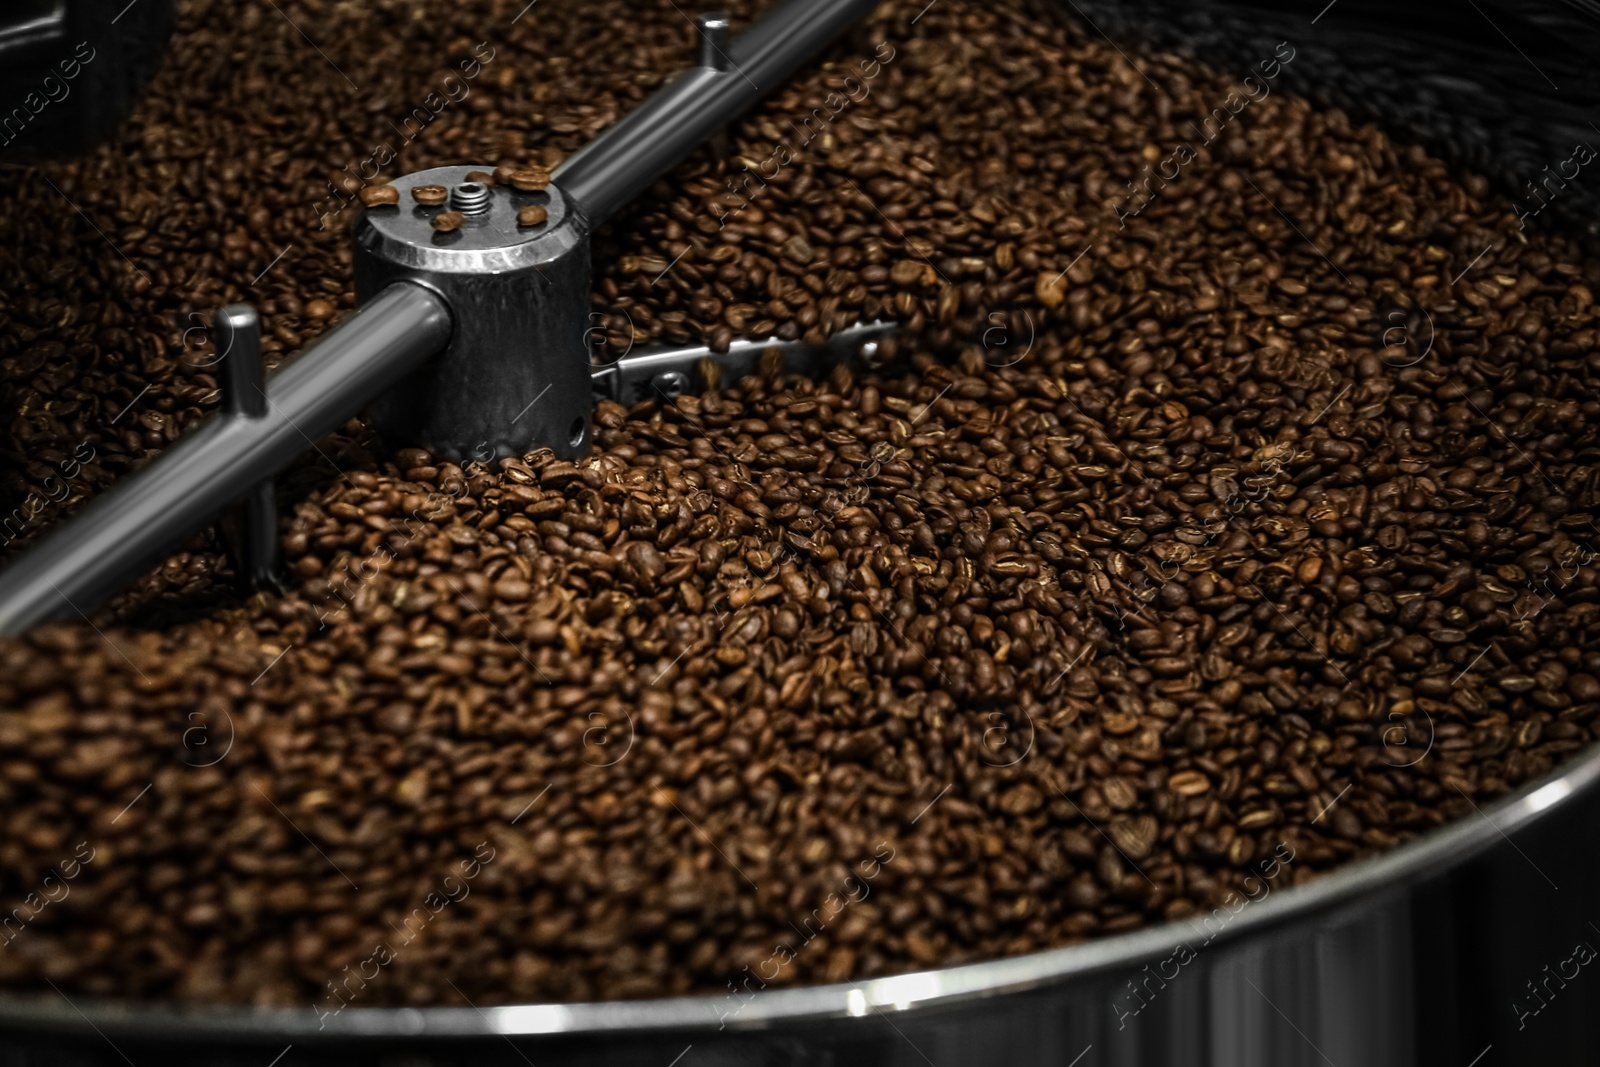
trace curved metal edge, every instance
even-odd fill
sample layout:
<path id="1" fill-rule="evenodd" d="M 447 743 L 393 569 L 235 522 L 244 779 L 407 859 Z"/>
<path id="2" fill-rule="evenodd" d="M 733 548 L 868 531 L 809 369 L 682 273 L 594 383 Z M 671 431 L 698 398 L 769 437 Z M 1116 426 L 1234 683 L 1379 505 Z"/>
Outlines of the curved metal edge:
<path id="1" fill-rule="evenodd" d="M 467 275 L 491 275 L 547 266 L 589 236 L 590 226 L 573 199 L 553 182 L 543 193 L 551 218 L 540 230 L 507 230 L 495 225 L 491 214 L 489 229 L 503 241 L 483 247 L 458 247 L 446 244 L 425 243 L 396 231 L 400 214 L 385 214 L 394 208 L 364 208 L 350 227 L 352 242 L 398 265 L 422 271 Z M 403 194 L 420 185 L 439 184 L 454 187 L 473 172 L 492 170 L 488 165 L 435 167 L 402 175 L 391 184 Z M 518 201 L 534 196 L 508 187 L 490 191 L 496 205 L 503 203 L 502 191 L 508 192 L 514 216 Z"/>
<path id="2" fill-rule="evenodd" d="M 725 1018 L 726 997 L 706 995 L 633 1001 L 529 1004 L 482 1008 L 358 1008 L 320 1022 L 313 1009 L 162 1006 L 117 1000 L 68 1000 L 49 994 L 0 997 L 0 1028 L 85 1034 L 91 1027 L 119 1036 L 160 1038 L 171 1041 L 296 1039 L 333 1043 L 366 1038 L 450 1038 L 716 1031 L 749 1032 L 784 1023 L 815 1022 L 891 1012 L 952 1008 L 1130 966 L 1166 953 L 1192 936 L 1192 926 L 1175 921 L 1106 939 L 1009 958 L 848 983 L 760 992 L 742 1004 L 736 1018 Z M 1460 820 L 1386 854 L 1343 867 L 1307 885 L 1287 889 L 1239 914 L 1216 939 L 1234 941 L 1462 866 L 1508 836 L 1600 786 L 1600 744 L 1569 764 L 1493 803 L 1479 817 Z"/>

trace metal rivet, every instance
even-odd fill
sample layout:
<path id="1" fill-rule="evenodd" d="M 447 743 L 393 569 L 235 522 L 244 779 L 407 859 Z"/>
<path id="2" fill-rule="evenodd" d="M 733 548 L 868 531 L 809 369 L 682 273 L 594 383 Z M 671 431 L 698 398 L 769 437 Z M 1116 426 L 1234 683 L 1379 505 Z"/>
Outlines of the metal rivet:
<path id="1" fill-rule="evenodd" d="M 690 384 L 688 376 L 680 371 L 665 371 L 655 375 L 652 380 L 652 387 L 658 392 L 670 397 L 676 396 L 686 391 Z"/>

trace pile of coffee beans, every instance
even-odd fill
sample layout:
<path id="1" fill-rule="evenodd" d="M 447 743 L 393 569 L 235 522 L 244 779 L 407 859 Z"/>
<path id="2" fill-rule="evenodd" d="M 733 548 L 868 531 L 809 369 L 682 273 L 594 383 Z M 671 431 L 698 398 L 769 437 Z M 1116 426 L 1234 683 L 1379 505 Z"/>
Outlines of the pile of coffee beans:
<path id="1" fill-rule="evenodd" d="M 889 365 L 799 380 L 768 358 L 756 375 L 636 406 L 598 405 L 594 452 L 575 463 L 540 452 L 483 467 L 383 446 L 356 420 L 280 479 L 288 592 L 240 595 L 214 535 L 201 536 L 98 617 L 0 644 L 0 977 L 5 988 L 343 1010 L 351 1007 L 639 997 L 834 981 L 1024 953 L 1210 911 L 1270 862 L 1281 887 L 1400 844 L 1551 769 L 1592 740 L 1600 690 L 1596 505 L 1600 411 L 1594 260 L 1558 232 L 1525 231 L 1485 181 L 1281 90 L 1249 104 L 1170 181 L 1147 175 L 1236 91 L 1238 77 L 1168 55 L 1124 54 L 1050 4 L 886 5 L 847 40 L 662 182 L 598 236 L 595 293 L 609 355 L 654 340 L 725 346 L 735 336 L 819 337 L 862 318 L 902 323 Z M 234 5 L 196 1 L 152 93 L 119 143 L 78 162 L 1 175 L 0 358 L 16 547 L 216 407 L 207 312 L 234 299 L 262 307 L 270 362 L 292 354 L 353 306 L 346 235 L 364 176 L 461 163 L 531 171 L 553 166 L 689 61 L 693 33 L 673 4 L 503 2 Z"/>

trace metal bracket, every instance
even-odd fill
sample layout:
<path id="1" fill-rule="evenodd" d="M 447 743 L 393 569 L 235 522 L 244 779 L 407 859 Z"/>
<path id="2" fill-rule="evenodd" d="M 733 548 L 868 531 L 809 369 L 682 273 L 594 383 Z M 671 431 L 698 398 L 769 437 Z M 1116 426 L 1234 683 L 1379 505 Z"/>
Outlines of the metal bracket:
<path id="1" fill-rule="evenodd" d="M 629 406 L 662 394 L 671 396 L 707 386 L 699 370 L 701 359 L 711 359 L 723 369 L 725 381 L 756 373 L 762 354 L 772 349 L 782 353 L 786 372 L 821 378 L 838 363 L 875 370 L 880 342 L 898 331 L 900 325 L 892 320 L 853 325 L 831 336 L 822 347 L 773 337 L 762 340 L 735 340 L 726 353 L 716 353 L 704 346 L 656 349 L 632 354 L 591 372 L 595 399 L 607 399 Z"/>

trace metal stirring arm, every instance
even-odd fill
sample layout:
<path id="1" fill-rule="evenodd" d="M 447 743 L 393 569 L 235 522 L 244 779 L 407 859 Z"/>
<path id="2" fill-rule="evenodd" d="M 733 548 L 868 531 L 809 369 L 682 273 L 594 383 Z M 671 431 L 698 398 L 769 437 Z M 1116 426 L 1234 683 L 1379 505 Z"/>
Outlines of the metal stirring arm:
<path id="1" fill-rule="evenodd" d="M 572 231 L 550 227 L 550 241 L 581 239 L 582 305 L 572 317 L 572 278 L 549 287 L 566 293 L 558 316 L 539 287 L 527 288 L 527 272 L 506 272 L 494 255 L 479 256 L 480 268 L 464 271 L 449 255 L 453 241 L 484 240 L 488 216 L 458 232 L 390 242 L 391 262 L 368 276 L 360 311 L 275 374 L 262 391 L 254 311 L 234 306 L 222 313 L 224 410 L 48 534 L 41 543 L 0 573 L 0 635 L 16 635 L 45 620 L 83 617 L 234 504 L 246 500 L 240 539 L 240 571 L 257 580 L 273 567 L 275 526 L 270 478 L 324 435 L 371 404 L 405 415 L 436 404 L 450 415 L 419 423 L 466 440 L 460 413 L 473 414 L 483 390 L 536 393 L 541 382 L 564 381 L 563 412 L 542 415 L 541 427 L 577 427 L 550 445 L 559 451 L 586 448 L 592 391 L 583 354 L 577 368 L 569 366 L 568 339 L 587 335 L 587 233 L 688 155 L 697 145 L 785 80 L 820 48 L 877 5 L 875 0 L 788 0 L 730 45 L 725 17 L 701 16 L 700 62 L 557 169 L 550 197 L 571 207 Z M 497 347 L 511 331 L 481 329 L 484 307 L 537 323 L 510 361 Z M 496 455 L 519 445 L 515 418 L 494 438 Z M 510 250 L 523 249 L 546 235 L 508 234 L 498 228 Z M 361 283 L 363 217 L 357 224 L 358 293 Z M 520 288 L 486 293 L 509 275 Z M 441 253 L 432 263 L 417 263 L 416 250 Z M 440 212 L 414 207 L 413 217 L 429 220 Z M 548 260 L 533 256 L 528 263 L 535 271 Z M 482 360 L 494 373 L 477 373 Z"/>
<path id="2" fill-rule="evenodd" d="M 253 515 L 247 507 L 245 541 L 257 563 L 266 561 L 260 533 L 269 523 L 276 541 L 275 516 L 260 513 L 259 486 L 447 342 L 451 329 L 450 311 L 439 297 L 415 286 L 397 285 L 328 334 L 275 375 L 263 393 L 253 309 L 237 305 L 223 310 L 223 355 L 224 411 L 170 446 L 160 457 L 84 507 L 0 575 L 0 633 L 16 634 L 43 620 L 84 616 L 243 497 L 259 501 Z"/>
<path id="3" fill-rule="evenodd" d="M 609 217 L 689 155 L 693 149 L 791 76 L 808 59 L 877 5 L 877 0 L 789 0 L 729 44 L 727 19 L 720 15 L 702 15 L 697 21 L 700 33 L 700 61 L 563 163 L 552 175 L 565 193 L 577 202 L 594 225 Z"/>
<path id="4" fill-rule="evenodd" d="M 838 364 L 871 369 L 876 367 L 880 343 L 897 332 L 900 324 L 887 321 L 855 324 L 832 335 L 820 346 L 777 338 L 734 340 L 725 353 L 714 353 L 707 345 L 661 348 L 633 353 L 591 372 L 596 399 L 609 399 L 629 406 L 654 397 L 669 397 L 711 386 L 701 375 L 702 360 L 712 359 L 725 382 L 758 372 L 761 355 L 774 350 L 783 357 L 785 372 L 820 379 Z"/>

